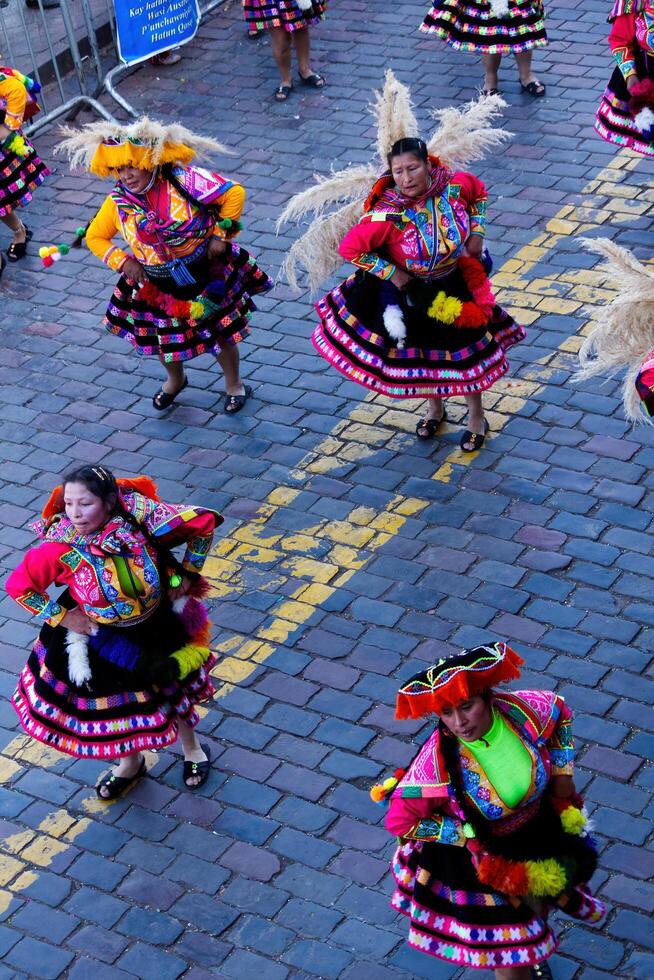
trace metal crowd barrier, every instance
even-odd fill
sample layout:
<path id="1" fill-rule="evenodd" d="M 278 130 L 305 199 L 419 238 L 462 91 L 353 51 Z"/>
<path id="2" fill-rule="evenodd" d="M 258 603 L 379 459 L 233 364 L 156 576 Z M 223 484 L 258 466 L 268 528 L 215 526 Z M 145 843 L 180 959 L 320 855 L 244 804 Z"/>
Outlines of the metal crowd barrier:
<path id="1" fill-rule="evenodd" d="M 117 63 L 118 53 L 114 7 L 114 0 L 59 0 L 59 6 L 44 8 L 42 0 L 37 0 L 39 7 L 28 13 L 23 0 L 8 0 L 7 6 L 0 8 L 0 47 L 2 62 L 17 68 L 35 78 L 43 88 L 38 98 L 43 110 L 25 129 L 32 133 L 63 117 L 74 116 L 81 108 L 88 108 L 109 122 L 117 120 L 98 100 L 104 90 L 128 117 L 134 118 L 139 114 L 116 90 L 116 84 L 140 66 Z M 227 0 L 200 0 L 200 13 L 205 16 L 223 4 Z M 98 33 L 105 36 L 108 48 L 103 57 L 98 40 Z"/>

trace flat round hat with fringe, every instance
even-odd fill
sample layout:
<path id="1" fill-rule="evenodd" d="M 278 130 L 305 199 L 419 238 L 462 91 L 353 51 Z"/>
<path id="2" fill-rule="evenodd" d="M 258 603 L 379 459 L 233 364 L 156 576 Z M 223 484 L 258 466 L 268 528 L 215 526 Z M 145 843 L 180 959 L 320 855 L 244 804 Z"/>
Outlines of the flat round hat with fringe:
<path id="1" fill-rule="evenodd" d="M 430 714 L 440 714 L 444 708 L 451 707 L 498 684 L 516 679 L 520 676 L 520 667 L 524 661 L 517 653 L 504 642 L 498 642 L 465 650 L 460 654 L 450 658 L 445 658 L 413 677 L 397 693 L 395 717 L 399 720 L 423 717 Z"/>
<path id="2" fill-rule="evenodd" d="M 177 164 L 188 165 L 193 159 L 200 160 L 212 153 L 231 154 L 231 150 L 212 138 L 198 135 L 178 123 L 164 124 L 143 115 L 131 124 L 125 125 L 104 120 L 86 125 L 78 129 L 62 127 L 64 138 L 58 145 L 55 152 L 67 155 L 70 161 L 71 168 L 83 167 L 103 178 L 114 176 L 119 168 L 129 166 L 144 170 L 152 170 L 164 164 Z"/>

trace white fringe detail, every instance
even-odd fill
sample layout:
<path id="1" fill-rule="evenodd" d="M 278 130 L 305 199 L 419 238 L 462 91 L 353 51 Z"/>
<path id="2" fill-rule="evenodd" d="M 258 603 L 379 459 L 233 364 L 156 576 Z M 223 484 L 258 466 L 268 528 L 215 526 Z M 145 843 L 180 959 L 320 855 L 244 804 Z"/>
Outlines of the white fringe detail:
<path id="1" fill-rule="evenodd" d="M 304 12 L 308 11 L 312 9 L 312 0 L 295 0 L 296 4 L 300 9 L 300 10 Z"/>
<path id="2" fill-rule="evenodd" d="M 176 599 L 172 603 L 172 608 L 173 612 L 177 615 L 181 615 L 183 612 L 188 601 L 189 597 L 187 594 Z"/>
<path id="3" fill-rule="evenodd" d="M 489 0 L 492 15 L 497 18 L 506 17 L 509 13 L 509 0 Z"/>
<path id="4" fill-rule="evenodd" d="M 651 129 L 654 125 L 654 112 L 648 106 L 642 109 L 633 117 L 635 126 L 643 133 Z"/>
<path id="5" fill-rule="evenodd" d="M 79 687 L 91 680 L 92 676 L 88 656 L 88 640 L 86 634 L 81 634 L 71 630 L 67 630 L 66 645 L 68 653 L 68 672 L 71 682 Z"/>
<path id="6" fill-rule="evenodd" d="M 383 321 L 385 329 L 391 338 L 396 341 L 396 348 L 403 349 L 405 345 L 406 335 L 406 326 L 401 308 L 396 305 L 390 305 L 385 308 L 383 315 Z"/>

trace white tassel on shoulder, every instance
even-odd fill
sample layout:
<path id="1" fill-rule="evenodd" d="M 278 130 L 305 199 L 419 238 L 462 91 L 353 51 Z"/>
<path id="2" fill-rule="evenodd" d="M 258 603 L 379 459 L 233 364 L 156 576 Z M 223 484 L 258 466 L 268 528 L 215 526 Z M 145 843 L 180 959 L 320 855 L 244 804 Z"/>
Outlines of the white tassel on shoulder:
<path id="1" fill-rule="evenodd" d="M 389 335 L 396 343 L 397 349 L 403 349 L 405 345 L 406 335 L 406 326 L 401 308 L 397 305 L 388 305 L 383 312 L 383 321 L 385 329 Z"/>
<path id="2" fill-rule="evenodd" d="M 88 656 L 88 639 L 85 634 L 81 634 L 68 629 L 66 640 L 66 646 L 68 653 L 68 672 L 71 682 L 79 687 L 91 680 L 92 676 Z"/>
<path id="3" fill-rule="evenodd" d="M 506 17 L 509 13 L 509 0 L 489 0 L 492 16 L 498 18 Z"/>

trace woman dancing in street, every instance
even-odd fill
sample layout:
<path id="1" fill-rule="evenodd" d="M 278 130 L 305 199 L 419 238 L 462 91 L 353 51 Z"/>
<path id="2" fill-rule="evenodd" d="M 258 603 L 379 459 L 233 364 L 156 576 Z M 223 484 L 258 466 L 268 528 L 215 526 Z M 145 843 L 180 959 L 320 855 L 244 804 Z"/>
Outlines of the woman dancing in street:
<path id="1" fill-rule="evenodd" d="M 301 85 L 316 89 L 324 88 L 325 78 L 311 68 L 310 45 L 310 27 L 318 23 L 323 19 L 328 0 L 243 0 L 243 7 L 249 35 L 254 38 L 263 30 L 270 30 L 273 56 L 280 74 L 280 84 L 274 93 L 276 101 L 285 102 L 293 90 L 292 67 L 292 49 L 294 48 L 298 66 L 298 75 Z"/>
<path id="2" fill-rule="evenodd" d="M 40 110 L 35 97 L 40 89 L 39 84 L 14 69 L 0 66 L 0 220 L 12 231 L 13 239 L 6 252 L 9 261 L 16 262 L 25 256 L 32 233 L 18 216 L 17 209 L 26 206 L 31 200 L 34 191 L 51 172 L 39 157 L 34 147 L 21 131 L 21 126 Z M 0 276 L 5 263 L 0 259 Z"/>
<path id="3" fill-rule="evenodd" d="M 571 713 L 560 696 L 548 691 L 497 692 L 495 685 L 519 677 L 521 658 L 503 642 L 495 642 L 443 660 L 409 680 L 397 694 L 396 718 L 438 717 L 438 724 L 405 773 L 400 772 L 370 792 L 378 803 L 390 798 L 385 827 L 400 840 L 392 865 L 396 886 L 392 906 L 410 918 L 409 945 L 454 965 L 495 971 L 496 980 L 526 980 L 531 977 L 552 977 L 546 962 L 558 945 L 547 919 L 548 908 L 557 908 L 578 919 L 596 922 L 604 915 L 604 905 L 592 896 L 587 884 L 597 865 L 596 849 L 587 831 L 587 820 L 574 783 Z"/>
<path id="4" fill-rule="evenodd" d="M 241 381 L 238 344 L 249 332 L 248 322 L 255 307 L 252 297 L 273 287 L 271 281 L 245 249 L 232 241 L 242 228 L 239 220 L 245 197 L 243 187 L 218 174 L 189 164 L 197 154 L 226 150 L 212 139 L 196 136 L 180 125 L 165 126 L 143 117 L 127 127 L 103 122 L 87 125 L 79 131 L 70 131 L 59 149 L 69 153 L 72 167 L 83 162 L 97 176 L 115 178 L 115 186 L 84 233 L 90 250 L 120 276 L 108 307 L 105 322 L 108 331 L 128 340 L 139 355 L 160 357 L 166 372 L 166 380 L 152 402 L 158 412 L 169 408 L 188 383 L 183 363 L 203 353 L 213 354 L 224 372 L 226 396 L 223 409 L 228 415 L 240 411 L 253 390 Z M 132 253 L 112 243 L 120 233 Z"/>
<path id="5" fill-rule="evenodd" d="M 181 738 L 184 757 L 183 781 L 188 788 L 196 789 L 206 781 L 210 764 L 206 747 L 201 746 L 194 730 L 200 720 L 195 705 L 212 697 L 213 688 L 209 672 L 216 659 L 208 647 L 208 619 L 201 598 L 207 587 L 200 573 L 221 515 L 203 508 L 165 504 L 158 498 L 155 485 L 147 478 L 117 479 L 103 466 L 84 466 L 68 473 L 54 490 L 34 528 L 42 543 L 28 552 L 6 583 L 8 594 L 43 624 L 12 700 L 26 734 L 64 753 L 83 758 L 120 761 L 113 771 L 96 785 L 100 799 L 113 799 L 147 772 L 143 750 L 163 748 Z M 180 544 L 187 546 L 181 564 L 169 550 Z M 52 584 L 66 588 L 56 600 L 47 595 Z"/>

